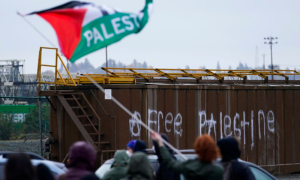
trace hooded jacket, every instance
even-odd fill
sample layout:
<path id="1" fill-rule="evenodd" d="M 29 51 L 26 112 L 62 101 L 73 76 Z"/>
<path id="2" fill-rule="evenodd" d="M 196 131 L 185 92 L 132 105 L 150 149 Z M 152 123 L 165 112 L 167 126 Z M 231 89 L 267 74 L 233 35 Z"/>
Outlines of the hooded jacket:
<path id="1" fill-rule="evenodd" d="M 103 180 L 118 180 L 123 178 L 126 177 L 127 171 L 128 170 L 129 158 L 125 150 L 117 150 L 114 156 L 114 160 L 112 166 L 110 170 L 104 174 Z"/>
<path id="2" fill-rule="evenodd" d="M 84 141 L 78 141 L 71 146 L 69 152 L 69 159 L 68 170 L 65 174 L 61 175 L 56 178 L 58 180 L 79 180 L 83 177 L 94 172 L 94 168 L 96 161 L 96 152 L 93 147 L 93 146 L 88 143 Z"/>
<path id="3" fill-rule="evenodd" d="M 152 168 L 150 164 L 149 160 L 145 153 L 141 152 L 135 152 L 131 157 L 129 163 L 129 168 L 125 180 L 152 180 L 153 178 L 152 172 Z"/>
<path id="4" fill-rule="evenodd" d="M 153 141 L 153 143 L 158 160 L 160 165 L 156 173 L 156 180 L 166 180 L 164 179 L 173 180 L 180 180 L 180 174 L 177 173 L 173 171 L 167 167 L 166 163 L 163 162 L 163 159 L 161 155 L 158 143 L 155 141 Z M 167 149 L 170 155 L 173 159 L 176 159 L 174 155 L 174 154 L 173 150 L 166 146 Z M 169 142 L 169 139 L 167 135 L 162 133 L 161 132 L 161 136 L 165 141 Z"/>
<path id="5" fill-rule="evenodd" d="M 223 169 L 220 165 L 211 163 L 206 163 L 201 161 L 197 158 L 193 160 L 189 160 L 182 162 L 177 161 L 172 158 L 169 153 L 166 147 L 165 146 L 161 146 L 160 148 L 160 152 L 163 159 L 163 162 L 166 163 L 167 167 L 171 169 L 176 172 L 183 174 L 186 180 L 200 180 L 198 179 L 205 180 L 222 180 L 223 174 Z"/>
<path id="6" fill-rule="evenodd" d="M 247 166 L 242 163 L 238 162 L 238 158 L 240 157 L 241 153 L 240 149 L 239 148 L 238 143 L 235 138 L 231 137 L 227 137 L 218 141 L 217 144 L 220 150 L 222 155 L 222 159 L 221 164 L 222 165 L 224 169 L 224 173 L 223 180 L 255 180 L 255 179 L 251 171 Z"/>

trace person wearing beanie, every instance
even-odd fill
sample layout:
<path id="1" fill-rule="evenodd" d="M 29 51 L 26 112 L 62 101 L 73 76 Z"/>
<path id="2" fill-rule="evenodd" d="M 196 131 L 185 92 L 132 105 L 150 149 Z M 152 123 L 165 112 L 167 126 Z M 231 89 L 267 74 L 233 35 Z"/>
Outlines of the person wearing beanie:
<path id="1" fill-rule="evenodd" d="M 131 140 L 127 145 L 127 151 L 126 152 L 129 157 L 133 154 L 136 142 L 138 141 L 136 140 Z"/>
<path id="2" fill-rule="evenodd" d="M 223 180 L 249 180 L 253 180 L 255 179 L 250 169 L 242 163 L 238 162 L 238 158 L 239 158 L 241 154 L 241 149 L 240 151 L 239 144 L 238 139 L 237 139 L 233 137 L 227 137 L 218 141 L 217 144 L 221 152 L 222 158 L 221 165 L 223 166 L 224 170 Z"/>
<path id="3" fill-rule="evenodd" d="M 142 152 L 146 153 L 146 147 L 147 147 L 145 142 L 141 140 L 136 140 L 135 146 L 133 150 L 134 153 L 138 152 Z"/>

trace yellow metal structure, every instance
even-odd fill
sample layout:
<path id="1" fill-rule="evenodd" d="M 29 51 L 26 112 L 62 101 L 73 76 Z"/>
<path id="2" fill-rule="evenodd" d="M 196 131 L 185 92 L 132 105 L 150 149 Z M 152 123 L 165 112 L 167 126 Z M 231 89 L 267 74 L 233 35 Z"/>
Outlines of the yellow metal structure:
<path id="1" fill-rule="evenodd" d="M 295 70 L 271 70 L 267 69 L 253 70 L 237 70 L 215 69 L 157 69 L 135 68 L 101 68 L 105 71 L 108 72 L 108 76 L 119 77 L 128 77 L 143 78 L 147 80 L 152 79 L 156 77 L 165 77 L 171 80 L 175 80 L 176 78 L 183 77 L 188 77 L 198 79 L 205 77 L 211 76 L 217 79 L 221 80 L 225 77 L 234 77 L 243 78 L 243 79 L 247 76 L 254 75 L 259 76 L 267 80 L 267 75 L 275 75 L 282 76 L 287 78 L 287 75 L 300 75 L 300 73 Z"/>
<path id="2" fill-rule="evenodd" d="M 136 80 L 141 78 L 147 81 L 151 79 L 160 78 L 166 78 L 172 80 L 172 81 L 183 77 L 189 78 L 193 78 L 198 80 L 204 77 L 214 77 L 219 80 L 224 80 L 224 77 L 236 77 L 244 79 L 248 76 L 259 76 L 267 81 L 269 75 L 275 75 L 284 77 L 288 79 L 288 75 L 300 75 L 300 73 L 294 70 L 271 70 L 267 69 L 251 70 L 246 70 L 206 69 L 162 69 L 154 68 L 156 69 L 136 68 L 101 68 L 108 73 L 106 74 L 82 74 L 73 79 L 68 70 L 62 60 L 58 52 L 58 48 L 53 48 L 41 47 L 39 53 L 37 79 L 39 81 L 39 85 L 42 83 L 52 84 L 56 85 L 75 86 L 79 84 L 89 84 L 93 83 L 86 77 L 88 76 L 98 83 L 105 84 L 136 84 Z M 42 64 L 42 49 L 49 49 L 56 50 L 56 58 L 55 65 L 50 65 Z M 55 82 L 45 82 L 41 80 L 41 68 L 42 66 L 55 68 Z M 69 77 L 70 78 L 63 78 L 57 67 L 58 59 L 59 59 L 63 66 Z"/>
<path id="3" fill-rule="evenodd" d="M 58 50 L 57 48 L 41 47 L 40 47 L 38 60 L 37 79 L 39 83 L 39 87 L 41 83 L 52 84 L 56 85 L 54 86 L 61 85 L 76 86 L 76 82 L 75 81 L 70 74 L 62 60 L 58 52 Z M 42 50 L 44 49 L 48 49 L 55 50 L 56 55 L 55 56 L 56 60 L 55 61 L 55 65 L 50 65 L 42 64 Z M 53 82 L 48 82 L 42 81 L 42 77 L 41 73 L 43 65 L 45 67 L 50 67 L 55 68 L 55 81 Z M 58 59 L 59 59 L 67 73 L 69 77 L 70 78 L 63 78 L 57 67 L 58 65 Z M 60 78 L 58 80 L 57 76 L 58 74 Z M 78 80 L 77 83 L 78 85 Z"/>

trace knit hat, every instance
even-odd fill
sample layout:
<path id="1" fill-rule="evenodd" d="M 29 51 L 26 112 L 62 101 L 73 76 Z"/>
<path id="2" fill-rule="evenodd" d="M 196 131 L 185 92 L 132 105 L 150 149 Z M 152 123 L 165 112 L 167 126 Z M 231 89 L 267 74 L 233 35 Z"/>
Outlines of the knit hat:
<path id="1" fill-rule="evenodd" d="M 128 147 L 132 149 L 134 149 L 135 145 L 137 140 L 132 140 L 127 144 L 127 148 Z"/>
<path id="2" fill-rule="evenodd" d="M 146 147 L 147 147 L 145 142 L 141 140 L 137 140 L 135 146 L 133 150 L 135 152 L 133 153 L 137 152 L 141 152 L 148 153 L 146 151 Z"/>

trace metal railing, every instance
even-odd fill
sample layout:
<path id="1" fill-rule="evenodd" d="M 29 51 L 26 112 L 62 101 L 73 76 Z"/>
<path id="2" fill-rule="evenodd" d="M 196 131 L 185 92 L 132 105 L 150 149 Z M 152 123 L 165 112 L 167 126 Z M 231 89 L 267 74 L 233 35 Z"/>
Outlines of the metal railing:
<path id="1" fill-rule="evenodd" d="M 72 77 L 60 56 L 58 52 L 58 48 L 40 47 L 38 60 L 38 64 L 36 80 L 38 80 L 39 87 L 40 85 L 41 84 L 54 84 L 55 86 L 59 85 L 76 86 L 77 86 L 78 81 L 77 83 Z M 55 65 L 52 65 L 42 64 L 42 50 L 44 49 L 48 49 L 55 50 L 56 52 Z M 46 67 L 50 67 L 55 68 L 55 78 L 54 82 L 47 81 L 43 81 L 42 78 L 42 74 L 41 70 L 43 66 Z M 63 78 L 62 74 L 59 71 L 57 65 L 58 67 L 58 59 L 59 59 L 63 66 L 69 77 L 70 78 Z M 58 74 L 59 78 L 57 76 Z"/>
<path id="2" fill-rule="evenodd" d="M 136 84 L 137 79 L 143 79 L 149 81 L 152 79 L 167 79 L 173 81 L 183 78 L 193 79 L 200 80 L 218 80 L 223 81 L 225 77 L 230 78 L 240 79 L 247 80 L 247 77 L 252 77 L 252 79 L 259 77 L 263 79 L 267 82 L 269 77 L 268 76 L 274 75 L 283 77 L 287 80 L 289 80 L 289 76 L 293 76 L 300 75 L 299 71 L 293 70 L 272 70 L 268 69 L 246 70 L 215 69 L 167 69 L 153 68 L 149 69 L 145 68 L 108 68 L 102 67 L 102 69 L 108 73 L 106 74 L 83 74 L 79 75 L 74 78 L 72 77 L 67 68 L 63 62 L 58 52 L 57 48 L 40 47 L 39 56 L 37 76 L 37 80 L 39 81 L 39 85 L 43 83 L 48 84 L 60 85 L 71 86 L 75 86 L 78 84 L 92 84 L 88 77 L 92 78 L 95 82 L 103 84 Z M 49 49 L 56 50 L 56 56 L 55 65 L 50 65 L 42 64 L 42 49 Z M 54 82 L 42 81 L 41 66 L 51 67 L 55 67 L 55 78 Z M 59 59 L 63 66 L 69 77 L 70 78 L 63 78 L 57 67 L 58 59 Z M 58 79 L 57 74 L 59 77 Z"/>
<path id="3" fill-rule="evenodd" d="M 249 70 L 238 70 L 216 69 L 161 69 L 155 68 L 157 69 L 135 68 L 101 68 L 108 73 L 108 76 L 115 77 L 130 77 L 143 78 L 147 80 L 152 79 L 156 77 L 164 77 L 173 80 L 180 77 L 188 77 L 196 79 L 199 79 L 203 77 L 208 77 L 210 76 L 215 78 L 221 80 L 225 77 L 235 77 L 244 79 L 248 76 L 259 76 L 264 79 L 268 79 L 268 75 L 276 75 L 288 78 L 288 75 L 300 75 L 300 73 L 295 70 L 271 70 L 267 69 Z"/>

